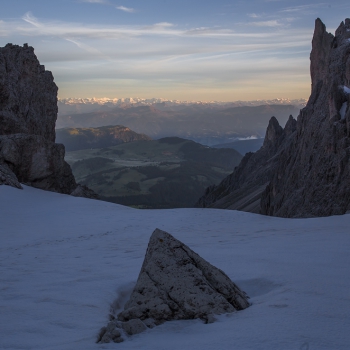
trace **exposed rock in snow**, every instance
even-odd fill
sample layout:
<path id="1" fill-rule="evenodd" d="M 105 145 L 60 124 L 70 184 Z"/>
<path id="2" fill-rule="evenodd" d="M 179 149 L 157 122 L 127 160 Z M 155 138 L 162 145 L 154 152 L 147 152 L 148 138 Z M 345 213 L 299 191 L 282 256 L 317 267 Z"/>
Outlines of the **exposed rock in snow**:
<path id="1" fill-rule="evenodd" d="M 71 191 L 71 195 L 77 197 L 81 197 L 95 199 L 99 199 L 99 196 L 92 190 L 86 186 L 84 185 L 78 184 L 78 185 L 72 193 Z"/>
<path id="2" fill-rule="evenodd" d="M 26 44 L 22 47 L 17 45 L 8 44 L 0 50 L 0 183 L 21 188 L 20 182 L 38 188 L 68 194 L 84 196 L 87 191 L 77 190 L 77 185 L 69 165 L 64 160 L 65 150 L 63 144 L 55 144 L 55 125 L 57 117 L 57 88 L 51 72 L 45 70 L 44 66 L 40 65 L 33 48 Z"/>
<path id="3" fill-rule="evenodd" d="M 245 309 L 249 306 L 248 296 L 235 285 L 224 272 L 210 264 L 184 244 L 176 239 L 167 232 L 156 229 L 151 236 L 144 261 L 135 287 L 123 311 L 116 316 L 118 320 L 113 320 L 100 332 L 99 341 L 104 342 L 114 340 L 113 332 L 120 332 L 121 328 L 129 335 L 140 333 L 148 327 L 161 324 L 166 321 L 175 320 L 193 319 L 198 318 L 203 319 L 207 324 L 215 321 L 213 314 L 223 314 Z M 119 342 L 119 336 L 115 339 Z"/>
<path id="4" fill-rule="evenodd" d="M 51 190 L 57 192 L 69 194 L 77 187 L 74 177 L 69 166 L 64 160 L 64 146 L 47 140 L 42 137 L 37 135 L 19 134 L 5 135 L 0 136 L 0 157 L 16 176 L 19 182 L 45 190 Z"/>
<path id="5" fill-rule="evenodd" d="M 0 185 L 7 185 L 21 189 L 22 189 L 22 187 L 14 173 L 10 170 L 8 166 L 5 162 L 1 161 L 0 166 Z"/>

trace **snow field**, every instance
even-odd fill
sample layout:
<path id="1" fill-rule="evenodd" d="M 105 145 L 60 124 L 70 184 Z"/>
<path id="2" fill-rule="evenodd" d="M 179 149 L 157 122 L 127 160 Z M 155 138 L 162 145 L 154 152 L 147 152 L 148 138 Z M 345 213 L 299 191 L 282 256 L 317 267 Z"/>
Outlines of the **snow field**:
<path id="1" fill-rule="evenodd" d="M 350 266 L 350 215 L 312 219 L 281 219 L 234 211 L 206 209 L 136 210 L 110 203 L 79 198 L 43 191 L 24 186 L 24 191 L 5 186 L 0 187 L 0 349 L 58 349 L 62 350 L 119 349 L 255 349 L 304 349 L 350 349 Z M 220 268 L 251 297 L 252 306 L 240 312 L 217 316 L 217 322 L 207 325 L 198 320 L 169 322 L 130 338 L 122 344 L 94 344 L 99 328 L 106 325 L 110 306 L 119 295 L 131 289 L 138 276 L 150 236 L 156 227 L 169 232 L 211 263 Z"/>

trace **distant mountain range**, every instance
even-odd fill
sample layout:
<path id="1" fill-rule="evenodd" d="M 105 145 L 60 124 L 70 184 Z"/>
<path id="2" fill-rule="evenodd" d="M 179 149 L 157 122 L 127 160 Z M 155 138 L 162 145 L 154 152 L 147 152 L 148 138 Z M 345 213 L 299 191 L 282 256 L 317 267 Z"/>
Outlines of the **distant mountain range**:
<path id="1" fill-rule="evenodd" d="M 159 109 L 174 110 L 178 107 L 194 105 L 200 106 L 228 108 L 233 107 L 252 106 L 250 107 L 265 105 L 293 105 L 300 109 L 306 106 L 307 99 L 280 99 L 280 98 L 269 100 L 234 101 L 232 102 L 208 101 L 191 101 L 169 100 L 158 98 L 145 99 L 141 98 L 76 98 L 72 98 L 68 98 L 58 99 L 59 116 L 71 114 L 89 113 L 95 111 L 108 110 L 117 107 L 122 107 L 153 106 L 153 105 Z"/>
<path id="2" fill-rule="evenodd" d="M 246 138 L 260 138 L 264 137 L 267 123 L 273 115 L 279 120 L 280 124 L 284 125 L 290 115 L 299 115 L 299 106 L 284 104 L 277 104 L 271 105 L 267 104 L 256 106 L 234 106 L 227 104 L 204 103 L 188 104 L 174 103 L 170 105 L 166 102 L 138 106 L 133 104 L 122 106 L 107 107 L 107 104 L 99 105 L 101 109 L 90 112 L 63 114 L 61 111 L 56 124 L 56 128 L 84 128 L 117 125 L 123 125 L 138 133 L 146 134 L 153 139 L 175 136 L 192 140 L 199 143 L 210 146 L 218 144 L 231 142 Z M 71 104 L 74 108 L 85 104 Z"/>
<path id="3" fill-rule="evenodd" d="M 240 154 L 244 155 L 249 152 L 255 152 L 259 150 L 263 144 L 264 140 L 264 138 L 258 138 L 256 139 L 252 139 L 240 140 L 228 143 L 214 145 L 211 147 L 218 148 L 230 148 L 234 149 L 240 153 Z"/>

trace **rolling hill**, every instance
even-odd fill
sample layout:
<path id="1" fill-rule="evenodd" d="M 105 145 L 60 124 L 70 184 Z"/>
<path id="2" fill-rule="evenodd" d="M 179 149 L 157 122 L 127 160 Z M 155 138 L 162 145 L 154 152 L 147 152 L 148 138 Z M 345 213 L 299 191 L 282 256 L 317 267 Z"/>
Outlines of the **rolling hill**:
<path id="1" fill-rule="evenodd" d="M 142 140 L 151 140 L 151 138 L 146 135 L 137 133 L 124 126 L 118 125 L 113 126 L 106 126 L 95 128 L 65 128 L 56 130 L 56 142 L 64 144 L 66 151 L 73 151 L 83 149 L 108 147 L 120 144 L 126 142 L 130 142 Z"/>
<path id="2" fill-rule="evenodd" d="M 71 152 L 67 152 L 65 160 L 69 163 L 78 182 L 83 184 L 94 190 L 102 199 L 116 203 L 127 205 L 139 208 L 161 208 L 192 207 L 205 188 L 218 183 L 238 165 L 242 157 L 238 152 L 232 149 L 216 149 L 201 145 L 192 141 L 174 137 L 171 137 L 150 141 L 143 140 L 100 149 L 88 149 Z"/>

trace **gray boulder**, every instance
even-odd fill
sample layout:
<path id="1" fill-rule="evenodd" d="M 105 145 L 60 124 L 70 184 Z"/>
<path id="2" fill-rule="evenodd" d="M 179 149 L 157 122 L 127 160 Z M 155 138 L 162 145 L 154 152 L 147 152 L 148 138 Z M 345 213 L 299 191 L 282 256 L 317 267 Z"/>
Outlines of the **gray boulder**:
<path id="1" fill-rule="evenodd" d="M 207 323 L 212 323 L 215 319 L 213 315 L 227 313 L 245 309 L 249 306 L 248 296 L 235 285 L 226 274 L 206 261 L 184 244 L 165 231 L 156 229 L 151 236 L 144 261 L 136 284 L 132 293 L 122 312 L 117 315 L 118 321 L 110 321 L 117 326 L 125 330 L 128 335 L 136 334 L 145 329 L 161 324 L 166 321 L 192 319 L 200 318 Z M 105 339 L 110 338 L 107 329 L 101 339 L 107 334 Z"/>

